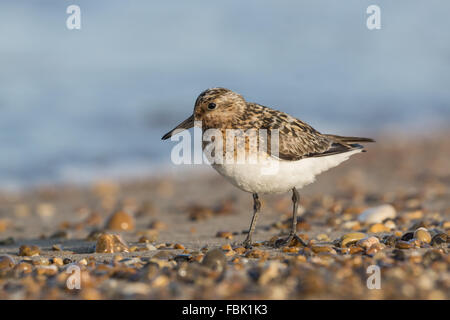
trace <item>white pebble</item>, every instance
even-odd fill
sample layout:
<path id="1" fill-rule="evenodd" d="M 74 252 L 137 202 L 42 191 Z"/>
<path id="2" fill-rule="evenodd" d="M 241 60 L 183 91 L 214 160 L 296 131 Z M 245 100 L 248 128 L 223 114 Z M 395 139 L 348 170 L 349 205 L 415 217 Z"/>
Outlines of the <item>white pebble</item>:
<path id="1" fill-rule="evenodd" d="M 380 223 L 386 219 L 392 219 L 396 217 L 396 211 L 394 207 L 392 205 L 386 204 L 387 205 L 383 205 L 367 209 L 359 215 L 358 220 L 367 224 L 369 224 Z"/>

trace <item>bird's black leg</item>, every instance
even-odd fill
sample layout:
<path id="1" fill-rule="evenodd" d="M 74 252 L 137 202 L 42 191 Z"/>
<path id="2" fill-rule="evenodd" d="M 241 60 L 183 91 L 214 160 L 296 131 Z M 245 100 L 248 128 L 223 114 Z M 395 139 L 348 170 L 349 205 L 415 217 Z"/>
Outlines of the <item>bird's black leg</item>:
<path id="1" fill-rule="evenodd" d="M 261 204 L 259 200 L 258 195 L 257 193 L 253 193 L 254 207 L 254 211 L 250 227 L 246 238 L 244 242 L 243 241 L 243 246 L 247 248 L 250 248 L 252 244 L 252 237 L 256 224 L 259 212 L 260 212 Z"/>
<path id="2" fill-rule="evenodd" d="M 298 208 L 299 194 L 295 187 L 291 190 L 293 191 L 292 197 L 293 205 L 293 214 L 292 219 L 291 230 L 289 235 L 286 241 L 286 245 L 290 245 L 289 244 L 296 234 L 297 216 Z"/>
<path id="3" fill-rule="evenodd" d="M 304 244 L 303 240 L 302 240 L 296 235 L 297 217 L 299 194 L 295 187 L 292 189 L 293 193 L 292 197 L 293 205 L 293 211 L 291 229 L 288 237 L 277 244 L 277 246 L 287 246 L 291 243 L 292 239 L 296 238 L 300 243 Z"/>

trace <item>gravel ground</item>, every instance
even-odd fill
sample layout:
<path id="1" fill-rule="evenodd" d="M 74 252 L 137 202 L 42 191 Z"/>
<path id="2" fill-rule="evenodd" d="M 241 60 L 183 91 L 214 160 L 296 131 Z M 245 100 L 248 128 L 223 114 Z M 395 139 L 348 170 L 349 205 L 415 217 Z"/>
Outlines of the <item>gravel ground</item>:
<path id="1" fill-rule="evenodd" d="M 0 192 L 0 299 L 253 299 L 450 299 L 450 281 L 448 248 L 450 224 L 450 144 L 447 131 L 424 138 L 411 138 L 391 135 L 379 136 L 376 144 L 369 146 L 367 153 L 354 156 L 344 164 L 321 175 L 316 182 L 300 191 L 301 205 L 297 231 L 302 241 L 292 241 L 289 247 L 279 248 L 276 242 L 288 233 L 291 213 L 291 195 L 261 195 L 262 211 L 254 237 L 255 245 L 250 250 L 240 247 L 252 216 L 252 196 L 235 188 L 208 167 L 124 182 L 100 181 L 90 186 L 45 186 L 18 193 Z"/>

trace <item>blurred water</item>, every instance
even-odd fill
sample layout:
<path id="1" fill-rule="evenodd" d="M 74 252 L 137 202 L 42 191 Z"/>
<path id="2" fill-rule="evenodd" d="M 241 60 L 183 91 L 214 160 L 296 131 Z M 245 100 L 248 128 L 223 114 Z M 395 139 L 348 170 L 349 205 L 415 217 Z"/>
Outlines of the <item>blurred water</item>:
<path id="1" fill-rule="evenodd" d="M 347 0 L 297 1 L 173 1 L 169 2 L 137 0 L 131 1 L 60 1 L 0 1 L 0 186 L 25 186 L 44 181 L 84 181 L 110 173 L 127 175 L 151 173 L 153 165 L 169 161 L 171 143 L 160 142 L 161 135 L 188 116 L 198 93 L 208 87 L 223 86 L 240 92 L 249 100 L 280 109 L 309 122 L 320 131 L 352 135 L 397 126 L 407 130 L 413 124 L 447 123 L 450 118 L 450 62 L 449 21 L 450 2 L 410 0 L 384 1 Z M 381 6 L 382 14 L 382 30 L 370 32 L 366 27 L 366 7 L 375 3 Z M 65 27 L 66 9 L 71 3 L 81 6 L 82 30 L 70 31 Z"/>

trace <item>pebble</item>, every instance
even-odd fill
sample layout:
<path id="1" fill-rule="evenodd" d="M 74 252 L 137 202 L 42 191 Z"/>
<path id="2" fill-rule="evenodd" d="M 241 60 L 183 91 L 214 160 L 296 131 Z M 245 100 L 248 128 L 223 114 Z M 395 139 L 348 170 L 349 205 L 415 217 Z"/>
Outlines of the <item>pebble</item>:
<path id="1" fill-rule="evenodd" d="M 50 218 L 54 215 L 55 211 L 55 207 L 52 204 L 48 203 L 40 203 L 37 207 L 37 212 L 40 217 L 44 219 L 46 219 Z"/>
<path id="2" fill-rule="evenodd" d="M 268 253 L 258 249 L 255 249 L 248 251 L 245 256 L 248 258 L 254 258 L 259 259 L 266 258 L 268 255 Z"/>
<path id="3" fill-rule="evenodd" d="M 147 243 L 146 246 L 147 250 L 152 251 L 154 251 L 158 249 L 153 245 L 149 243 Z"/>
<path id="4" fill-rule="evenodd" d="M 40 254 L 40 248 L 35 245 L 27 246 L 29 245 L 22 245 L 19 249 L 19 256 L 36 256 Z"/>
<path id="5" fill-rule="evenodd" d="M 354 254 L 363 252 L 365 250 L 361 247 L 357 246 L 351 246 L 349 252 L 349 253 L 353 255 Z"/>
<path id="6" fill-rule="evenodd" d="M 341 239 L 341 247 L 347 247 L 349 244 L 357 242 L 357 241 L 367 237 L 368 236 L 364 233 L 358 232 L 352 232 L 354 233 L 349 233 L 342 236 Z"/>
<path id="7" fill-rule="evenodd" d="M 14 260 L 10 257 L 6 255 L 2 255 L 4 256 L 0 256 L 0 271 L 3 271 L 8 270 L 14 267 L 15 265 L 15 264 Z"/>
<path id="8" fill-rule="evenodd" d="M 396 242 L 396 248 L 401 249 L 409 249 L 413 248 L 413 244 L 407 241 L 400 240 Z"/>
<path id="9" fill-rule="evenodd" d="M 442 226 L 445 230 L 450 229 L 450 221 L 446 221 L 442 223 Z"/>
<path id="10" fill-rule="evenodd" d="M 372 256 L 384 249 L 384 246 L 380 243 L 373 245 L 366 250 L 366 254 Z"/>
<path id="11" fill-rule="evenodd" d="M 217 231 L 216 237 L 228 239 L 232 239 L 233 237 L 232 233 L 231 232 L 219 231 L 218 233 Z"/>
<path id="12" fill-rule="evenodd" d="M 383 224 L 381 223 L 377 223 L 372 225 L 371 225 L 368 231 L 368 232 L 373 233 L 377 233 L 388 232 L 391 230 Z"/>
<path id="13" fill-rule="evenodd" d="M 60 266 L 64 265 L 62 258 L 58 257 L 54 257 L 53 259 L 52 257 L 52 263 L 58 266 Z"/>
<path id="14" fill-rule="evenodd" d="M 152 222 L 151 222 L 149 226 L 150 229 L 160 230 L 164 230 L 168 229 L 168 228 L 167 224 L 161 221 L 157 220 L 156 220 Z"/>
<path id="15" fill-rule="evenodd" d="M 405 241 L 409 241 L 413 239 L 414 237 L 414 232 L 406 232 L 406 233 L 402 235 L 401 240 Z"/>
<path id="16" fill-rule="evenodd" d="M 445 245 L 449 240 L 449 238 L 447 234 L 445 233 L 438 233 L 433 237 L 431 241 L 431 245 L 435 247 L 439 247 Z"/>
<path id="17" fill-rule="evenodd" d="M 331 246 L 325 245 L 312 245 L 311 248 L 311 250 L 315 253 L 329 252 L 330 253 L 336 253 L 336 252 Z"/>
<path id="18" fill-rule="evenodd" d="M 124 211 L 119 211 L 115 213 L 114 213 L 107 222 L 106 224 L 106 228 L 111 230 L 124 231 L 129 231 L 134 230 L 135 226 L 135 221 L 134 217 Z"/>
<path id="19" fill-rule="evenodd" d="M 378 238 L 376 237 L 371 236 L 371 237 L 364 238 L 360 240 L 356 243 L 356 245 L 365 249 L 368 249 L 374 245 L 378 244 L 380 243 Z"/>
<path id="20" fill-rule="evenodd" d="M 233 250 L 238 254 L 244 254 L 247 250 L 246 248 L 242 247 L 238 247 Z"/>
<path id="21" fill-rule="evenodd" d="M 281 263 L 276 261 L 271 261 L 273 262 L 269 262 L 268 266 L 263 269 L 260 273 L 259 277 L 258 278 L 258 283 L 261 285 L 265 285 L 278 277 L 280 273 L 280 269 L 282 268 L 282 264 Z"/>
<path id="22" fill-rule="evenodd" d="M 186 248 L 181 244 L 178 243 L 174 245 L 174 249 L 179 249 L 183 250 Z"/>
<path id="23" fill-rule="evenodd" d="M 367 209 L 359 215 L 358 220 L 361 222 L 368 224 L 382 223 L 384 220 L 389 219 L 394 219 L 396 216 L 396 211 L 395 209 L 392 205 L 386 204 L 384 205 L 383 205 Z"/>
<path id="24" fill-rule="evenodd" d="M 318 235 L 317 235 L 316 239 L 319 241 L 330 241 L 330 239 L 328 235 L 323 233 Z"/>
<path id="25" fill-rule="evenodd" d="M 128 252 L 129 250 L 128 246 L 127 245 L 124 241 L 119 235 L 109 234 L 103 234 L 98 237 L 97 242 L 95 248 L 95 252 L 100 253 L 107 253 L 124 252 Z"/>
<path id="26" fill-rule="evenodd" d="M 11 221 L 8 219 L 0 219 L 0 232 L 4 232 L 5 231 L 9 228 L 11 227 Z"/>
<path id="27" fill-rule="evenodd" d="M 230 244 L 226 244 L 221 247 L 223 249 L 221 250 L 230 251 L 232 250 L 232 248 Z"/>
<path id="28" fill-rule="evenodd" d="M 432 239 L 430 234 L 426 228 L 420 227 L 414 233 L 414 237 L 422 242 L 426 243 L 430 243 Z"/>
<path id="29" fill-rule="evenodd" d="M 21 273 L 28 273 L 32 272 L 32 267 L 30 263 L 24 262 L 20 262 L 15 266 L 14 271 L 20 274 Z"/>
<path id="30" fill-rule="evenodd" d="M 404 214 L 403 215 L 406 219 L 410 220 L 421 219 L 423 216 L 423 211 L 421 210 L 414 210 L 416 211 L 411 211 Z"/>
<path id="31" fill-rule="evenodd" d="M 206 253 L 202 262 L 202 265 L 214 271 L 222 273 L 226 268 L 227 264 L 226 256 L 221 249 L 212 249 Z"/>
<path id="32" fill-rule="evenodd" d="M 392 220 L 387 220 L 384 224 L 386 228 L 390 229 L 388 230 L 392 230 L 396 229 L 396 225 L 394 221 Z"/>

